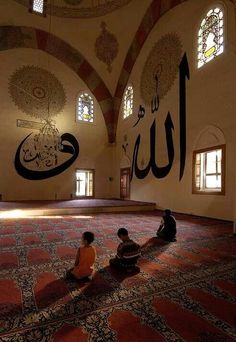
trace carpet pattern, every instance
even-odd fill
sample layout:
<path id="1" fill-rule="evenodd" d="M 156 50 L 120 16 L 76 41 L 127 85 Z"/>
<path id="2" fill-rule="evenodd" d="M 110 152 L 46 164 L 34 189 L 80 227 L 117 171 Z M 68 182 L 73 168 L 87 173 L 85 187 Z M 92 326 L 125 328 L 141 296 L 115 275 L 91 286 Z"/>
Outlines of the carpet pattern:
<path id="1" fill-rule="evenodd" d="M 161 219 L 159 211 L 141 213 L 109 214 L 88 215 L 73 217 L 21 219 L 17 220 L 0 220 L 0 342 L 17 341 L 43 341 L 64 342 L 89 341 L 93 342 L 104 341 L 166 341 L 227 342 L 236 340 L 236 239 L 231 237 L 232 231 L 232 224 L 228 222 L 176 214 L 178 230 L 177 242 L 166 244 L 153 237 Z M 95 244 L 98 255 L 96 266 L 97 273 L 92 282 L 87 283 L 64 280 L 65 271 L 72 266 L 81 235 L 86 230 L 94 231 L 96 238 Z M 119 241 L 116 235 L 117 229 L 123 226 L 127 227 L 132 238 L 140 244 L 148 243 L 139 261 L 141 273 L 124 275 L 110 269 L 108 262 L 109 258 L 114 255 Z"/>
<path id="2" fill-rule="evenodd" d="M 32 201 L 17 201 L 15 202 L 11 201 L 7 202 L 3 201 L 0 202 L 0 211 L 16 209 L 24 209 L 28 210 L 33 209 L 50 209 L 81 208 L 86 208 L 109 207 L 123 207 L 128 206 L 126 207 L 133 206 L 148 206 L 156 203 L 149 202 L 145 202 L 129 200 L 109 199 L 76 199 L 72 200 L 60 200 L 54 201 L 50 200 Z"/>

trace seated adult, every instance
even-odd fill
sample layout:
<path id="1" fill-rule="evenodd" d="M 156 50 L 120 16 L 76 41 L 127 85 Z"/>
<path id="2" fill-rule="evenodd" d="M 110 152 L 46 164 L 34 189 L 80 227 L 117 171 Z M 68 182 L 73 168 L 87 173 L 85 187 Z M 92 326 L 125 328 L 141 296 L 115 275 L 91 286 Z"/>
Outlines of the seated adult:
<path id="1" fill-rule="evenodd" d="M 174 217 L 169 209 L 166 209 L 162 218 L 161 223 L 157 232 L 157 237 L 158 237 L 166 241 L 167 241 L 171 242 L 176 241 L 176 221 Z"/>
<path id="2" fill-rule="evenodd" d="M 110 260 L 110 266 L 114 267 L 120 270 L 130 272 L 135 271 L 139 271 L 139 267 L 137 265 L 138 258 L 140 257 L 140 246 L 132 240 L 129 237 L 128 230 L 125 228 L 120 228 L 117 233 L 118 236 L 121 240 L 122 241 L 119 245 L 117 249 L 117 254 L 115 258 L 111 259 Z"/>

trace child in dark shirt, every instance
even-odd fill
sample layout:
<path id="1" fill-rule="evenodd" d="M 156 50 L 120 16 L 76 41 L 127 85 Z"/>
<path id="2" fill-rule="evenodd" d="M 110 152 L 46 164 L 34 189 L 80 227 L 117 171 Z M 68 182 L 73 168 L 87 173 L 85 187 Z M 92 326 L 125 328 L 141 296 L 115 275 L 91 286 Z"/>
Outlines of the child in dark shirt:
<path id="1" fill-rule="evenodd" d="M 116 267 L 117 268 L 121 270 L 128 271 L 136 270 L 139 271 L 139 269 L 137 265 L 137 261 L 140 255 L 140 246 L 132 240 L 129 237 L 128 232 L 126 228 L 120 228 L 117 233 L 118 236 L 122 241 L 119 245 L 117 249 L 117 254 L 115 258 L 111 259 L 110 260 L 110 266 Z"/>

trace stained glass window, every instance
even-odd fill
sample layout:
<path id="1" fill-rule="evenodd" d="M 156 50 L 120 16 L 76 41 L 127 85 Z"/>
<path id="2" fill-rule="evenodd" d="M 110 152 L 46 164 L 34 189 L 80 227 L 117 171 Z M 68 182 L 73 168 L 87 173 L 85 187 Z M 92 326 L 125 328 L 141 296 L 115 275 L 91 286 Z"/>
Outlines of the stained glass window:
<path id="1" fill-rule="evenodd" d="M 213 59 L 224 51 L 224 22 L 223 13 L 220 8 L 216 7 L 216 8 L 210 10 L 202 21 L 198 34 L 198 68 L 202 67 L 205 64 Z"/>
<path id="2" fill-rule="evenodd" d="M 31 6 L 30 11 L 38 14 L 42 14 L 42 16 L 45 12 L 46 0 L 31 0 L 30 3 Z"/>
<path id="3" fill-rule="evenodd" d="M 133 88 L 130 84 L 126 89 L 124 97 L 123 108 L 123 118 L 127 118 L 129 116 L 133 113 Z"/>
<path id="4" fill-rule="evenodd" d="M 94 102 L 92 98 L 89 94 L 85 93 L 83 93 L 79 95 L 78 100 L 78 104 L 77 117 L 79 121 L 87 122 L 92 123 L 94 120 Z"/>

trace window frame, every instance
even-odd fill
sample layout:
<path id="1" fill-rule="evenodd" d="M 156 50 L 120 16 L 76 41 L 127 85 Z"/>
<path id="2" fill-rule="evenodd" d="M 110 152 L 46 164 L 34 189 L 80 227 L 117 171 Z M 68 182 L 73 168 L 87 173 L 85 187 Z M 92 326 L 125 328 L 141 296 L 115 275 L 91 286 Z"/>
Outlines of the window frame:
<path id="1" fill-rule="evenodd" d="M 196 47 L 195 54 L 196 68 L 198 71 L 202 69 L 207 65 L 211 64 L 210 62 L 216 61 L 216 60 L 220 59 L 222 55 L 224 55 L 225 52 L 227 47 L 227 9 L 224 3 L 220 1 L 216 2 L 218 3 L 214 3 L 209 6 L 205 8 L 204 13 L 201 17 L 201 18 L 198 22 L 196 30 Z M 219 8 L 221 12 L 222 10 L 223 16 L 223 52 L 218 55 L 217 55 L 212 59 L 206 62 L 202 65 L 200 67 L 198 66 L 199 60 L 199 49 L 198 51 L 199 45 L 199 41 L 198 43 L 199 37 L 199 30 L 201 29 L 201 25 L 203 20 L 206 19 L 207 14 L 210 10 L 214 10 L 215 8 Z"/>
<path id="2" fill-rule="evenodd" d="M 80 199 L 88 199 L 95 198 L 95 169 L 85 168 L 76 168 L 75 171 L 75 188 L 74 195 L 75 193 L 75 198 Z M 84 172 L 88 171 L 92 172 L 93 176 L 93 183 L 92 192 L 92 196 L 82 196 L 76 195 L 76 181 L 77 183 L 76 175 L 77 171 L 84 171 Z"/>
<path id="3" fill-rule="evenodd" d="M 33 8 L 34 0 L 29 0 L 29 11 L 30 13 L 44 17 L 46 17 L 47 11 L 47 0 L 43 0 L 43 12 L 41 13 L 33 10 Z"/>
<path id="4" fill-rule="evenodd" d="M 213 195 L 225 195 L 225 180 L 226 160 L 226 146 L 224 143 L 223 145 L 219 145 L 193 151 L 192 168 L 192 194 Z M 205 190 L 207 189 L 199 190 L 196 186 L 195 168 L 196 166 L 196 155 L 198 154 L 207 152 L 212 151 L 219 150 L 220 148 L 222 152 L 221 165 L 221 189 L 220 191 L 212 190 Z M 206 176 L 206 173 L 203 175 Z"/>
<path id="5" fill-rule="evenodd" d="M 75 119 L 77 123 L 82 124 L 94 125 L 96 123 L 95 110 L 95 100 L 93 94 L 92 95 L 89 91 L 83 90 L 85 91 L 80 91 L 76 98 L 76 106 L 75 115 Z M 92 122 L 81 120 L 79 120 L 79 112 L 78 114 L 79 108 L 79 99 L 82 94 L 88 94 L 88 96 L 90 96 L 93 102 L 93 120 Z"/>
<path id="6" fill-rule="evenodd" d="M 122 119 L 125 120 L 131 117 L 132 117 L 132 116 L 134 112 L 134 87 L 132 83 L 129 83 L 126 87 L 123 95 L 123 99 L 122 104 L 123 104 L 122 109 Z M 129 115 L 125 117 L 124 115 L 125 105 L 125 101 L 126 93 L 129 87 L 132 87 L 133 94 L 131 95 L 133 95 L 132 102 L 132 113 Z"/>

